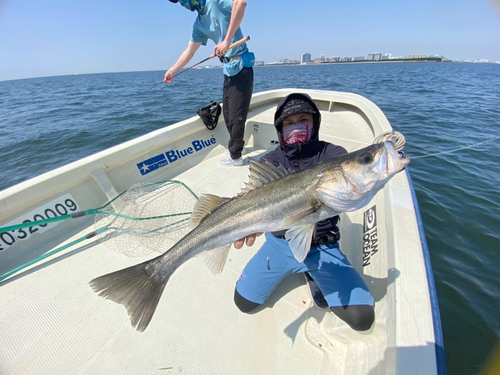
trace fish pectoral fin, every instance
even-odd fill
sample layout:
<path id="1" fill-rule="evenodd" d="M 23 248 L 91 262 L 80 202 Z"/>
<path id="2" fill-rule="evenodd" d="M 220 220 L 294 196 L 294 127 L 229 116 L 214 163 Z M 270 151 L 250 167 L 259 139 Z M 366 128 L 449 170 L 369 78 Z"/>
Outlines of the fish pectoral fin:
<path id="1" fill-rule="evenodd" d="M 214 275 L 221 273 L 223 269 L 227 260 L 228 255 L 231 245 L 221 247 L 210 250 L 207 250 L 200 253 L 199 257 L 205 262 L 207 266 Z"/>
<path id="2" fill-rule="evenodd" d="M 305 258 L 310 250 L 312 238 L 314 232 L 315 224 L 310 224 L 308 225 L 303 225 L 292 227 L 286 232 L 285 237 L 289 242 L 290 247 L 294 256 L 298 262 L 302 262 Z"/>
<path id="3" fill-rule="evenodd" d="M 321 202 L 329 208 L 338 212 L 347 212 L 354 211 L 362 207 L 370 202 L 370 201 L 378 191 L 378 189 L 373 189 L 369 192 L 364 194 L 357 197 L 353 197 L 346 194 L 328 190 L 329 189 L 317 188 L 316 191 Z"/>
<path id="4" fill-rule="evenodd" d="M 337 192 L 322 188 L 317 188 L 316 191 L 320 200 L 327 206 L 340 212 L 348 211 L 352 211 L 351 206 L 353 206 L 354 201 L 347 196 L 347 194 Z"/>
<path id="5" fill-rule="evenodd" d="M 215 195 L 209 194 L 203 194 L 200 198 L 194 207 L 191 215 L 190 220 L 191 227 L 196 227 L 201 221 L 204 218 L 221 204 L 231 199 L 226 197 L 220 197 Z"/>
<path id="6" fill-rule="evenodd" d="M 293 216 L 284 221 L 283 226 L 286 227 L 291 227 L 297 222 L 315 212 L 316 212 L 319 207 L 320 206 L 314 206 L 316 207 L 312 207 Z"/>

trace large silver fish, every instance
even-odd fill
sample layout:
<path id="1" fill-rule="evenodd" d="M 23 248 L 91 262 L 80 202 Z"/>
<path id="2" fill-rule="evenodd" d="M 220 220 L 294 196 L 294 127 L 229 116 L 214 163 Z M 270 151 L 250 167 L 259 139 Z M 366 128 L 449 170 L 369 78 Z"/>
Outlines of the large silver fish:
<path id="1" fill-rule="evenodd" d="M 363 149 L 327 160 L 299 173 L 290 173 L 271 164 L 251 160 L 249 181 L 243 191 L 234 198 L 224 198 L 211 195 L 203 195 L 194 208 L 191 220 L 195 228 L 162 255 L 137 265 L 96 278 L 90 282 L 91 287 L 101 296 L 122 304 L 127 308 L 132 324 L 138 331 L 144 331 L 150 322 L 163 291 L 170 277 L 180 265 L 196 255 L 202 255 L 214 274 L 222 271 L 232 242 L 258 232 L 269 232 L 288 229 L 286 236 L 297 260 L 302 261 L 309 251 L 315 223 L 342 212 L 357 210 L 367 204 L 392 176 L 404 169 L 410 160 L 397 152 L 393 142 L 384 142 L 369 146 Z"/>

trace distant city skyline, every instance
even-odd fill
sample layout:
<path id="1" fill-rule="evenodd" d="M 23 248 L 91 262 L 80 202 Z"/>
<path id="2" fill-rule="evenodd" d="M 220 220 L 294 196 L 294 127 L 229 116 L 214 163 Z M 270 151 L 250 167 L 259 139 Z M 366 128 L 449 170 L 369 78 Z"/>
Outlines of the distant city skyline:
<path id="1" fill-rule="evenodd" d="M 333 55 L 330 57 L 326 57 L 324 53 L 317 57 L 312 57 L 312 53 L 304 53 L 300 54 L 300 58 L 298 60 L 286 58 L 283 58 L 273 62 L 257 61 L 257 65 L 269 65 L 292 64 L 307 64 L 327 62 L 352 62 L 375 61 L 401 61 L 408 60 L 441 58 L 446 61 L 482 63 L 493 63 L 500 64 L 500 61 L 492 61 L 485 59 L 463 60 L 452 60 L 442 55 L 409 54 L 404 56 L 394 56 L 390 53 L 384 53 L 377 52 L 373 53 L 369 53 L 365 56 L 337 56 Z"/>

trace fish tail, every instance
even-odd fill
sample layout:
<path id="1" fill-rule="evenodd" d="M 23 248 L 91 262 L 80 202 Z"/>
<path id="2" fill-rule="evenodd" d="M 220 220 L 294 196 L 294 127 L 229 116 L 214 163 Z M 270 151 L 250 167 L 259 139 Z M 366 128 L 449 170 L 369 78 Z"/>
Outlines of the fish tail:
<path id="1" fill-rule="evenodd" d="M 161 296 L 170 276 L 159 278 L 147 272 L 147 266 L 149 262 L 144 262 L 118 271 L 101 276 L 90 281 L 90 285 L 95 292 L 100 296 L 125 306 L 129 315 L 132 326 L 137 330 L 142 332 L 146 329 L 151 320 Z"/>

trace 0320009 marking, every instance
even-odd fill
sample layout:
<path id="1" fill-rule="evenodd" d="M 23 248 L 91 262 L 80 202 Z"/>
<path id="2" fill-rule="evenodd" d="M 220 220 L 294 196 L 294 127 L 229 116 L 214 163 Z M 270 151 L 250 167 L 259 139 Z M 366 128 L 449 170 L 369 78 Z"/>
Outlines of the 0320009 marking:
<path id="1" fill-rule="evenodd" d="M 66 194 L 20 217 L 6 224 L 5 227 L 25 223 L 47 219 L 70 214 L 79 211 L 79 207 L 75 200 L 70 194 Z M 3 251 L 14 245 L 20 241 L 28 240 L 32 234 L 39 233 L 43 233 L 53 228 L 61 222 L 55 222 L 53 223 L 48 223 L 21 229 L 0 233 L 0 251 Z"/>

